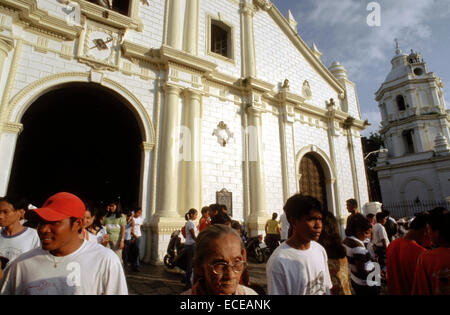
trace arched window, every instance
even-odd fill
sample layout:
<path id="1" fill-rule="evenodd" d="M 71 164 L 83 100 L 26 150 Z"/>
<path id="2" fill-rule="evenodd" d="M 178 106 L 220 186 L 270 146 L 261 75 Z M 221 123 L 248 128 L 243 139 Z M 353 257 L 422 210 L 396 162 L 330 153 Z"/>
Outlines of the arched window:
<path id="1" fill-rule="evenodd" d="M 396 98 L 396 100 L 398 108 L 399 111 L 403 111 L 406 110 L 406 106 L 404 98 L 402 95 L 398 95 Z"/>

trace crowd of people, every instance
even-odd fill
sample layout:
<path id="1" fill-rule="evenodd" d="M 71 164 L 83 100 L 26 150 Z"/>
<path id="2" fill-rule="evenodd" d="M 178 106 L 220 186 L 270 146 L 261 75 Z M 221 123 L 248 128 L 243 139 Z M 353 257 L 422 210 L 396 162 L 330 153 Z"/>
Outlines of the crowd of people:
<path id="1" fill-rule="evenodd" d="M 379 295 L 385 285 L 387 294 L 450 294 L 450 212 L 442 207 L 419 214 L 406 226 L 392 218 L 387 211 L 364 215 L 359 212 L 356 200 L 350 198 L 346 203 L 349 214 L 345 229 L 345 237 L 341 236 L 339 223 L 335 216 L 324 208 L 316 198 L 296 193 L 286 201 L 279 222 L 275 213 L 265 226 L 266 238 L 271 254 L 266 266 L 267 290 L 249 282 L 244 226 L 229 216 L 225 205 L 212 204 L 201 209 L 190 209 L 186 214 L 182 233 L 185 239 L 186 272 L 183 279 L 186 295 L 224 295 L 228 294 L 247 295 L 265 294 L 274 295 Z M 0 198 L 0 256 L 1 260 L 0 279 L 0 294 L 129 294 L 124 271 L 127 267 L 139 272 L 142 217 L 142 209 L 123 210 L 118 199 L 108 202 L 103 212 L 91 202 L 69 193 L 59 193 L 52 196 L 39 208 L 31 209 L 25 200 L 8 197 Z"/>

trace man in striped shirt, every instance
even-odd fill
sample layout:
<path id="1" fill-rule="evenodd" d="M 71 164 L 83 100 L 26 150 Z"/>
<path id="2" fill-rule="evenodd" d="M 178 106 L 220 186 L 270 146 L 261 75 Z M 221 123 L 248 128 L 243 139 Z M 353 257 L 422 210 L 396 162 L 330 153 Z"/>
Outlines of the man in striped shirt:
<path id="1" fill-rule="evenodd" d="M 361 214 L 358 213 L 353 215 L 352 219 L 347 229 L 348 237 L 343 241 L 351 273 L 351 283 L 356 295 L 378 295 L 380 286 L 380 282 L 370 280 L 375 274 L 375 279 L 379 278 L 379 269 L 378 272 L 378 277 L 376 277 L 377 270 L 375 265 L 371 260 L 371 256 L 364 243 L 365 240 L 370 237 L 372 231 L 372 227 L 368 219 Z"/>

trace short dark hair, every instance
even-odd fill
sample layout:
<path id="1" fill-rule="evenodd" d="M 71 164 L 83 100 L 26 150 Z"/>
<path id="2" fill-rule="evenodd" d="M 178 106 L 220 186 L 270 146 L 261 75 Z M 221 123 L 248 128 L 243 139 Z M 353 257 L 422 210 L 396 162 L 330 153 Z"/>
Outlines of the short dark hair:
<path id="1" fill-rule="evenodd" d="M 27 210 L 27 206 L 28 204 L 26 199 L 22 197 L 18 196 L 15 196 L 10 195 L 0 198 L 0 202 L 4 201 L 12 205 L 14 209 L 14 211 L 21 209 Z"/>
<path id="2" fill-rule="evenodd" d="M 380 212 L 379 211 L 376 215 L 376 218 L 377 222 L 378 222 L 388 217 L 384 211 Z"/>
<path id="3" fill-rule="evenodd" d="M 345 201 L 347 202 L 351 205 L 356 208 L 358 205 L 357 200 L 352 198 Z"/>
<path id="4" fill-rule="evenodd" d="M 220 212 L 212 218 L 211 219 L 211 223 L 212 225 L 217 224 L 223 224 L 225 225 L 232 222 L 232 219 L 226 214 L 222 212 Z"/>
<path id="5" fill-rule="evenodd" d="M 376 216 L 372 213 L 370 213 L 365 216 L 369 219 L 371 219 L 375 217 Z"/>
<path id="6" fill-rule="evenodd" d="M 341 236 L 340 238 L 338 223 L 334 215 L 330 212 L 326 211 L 322 219 L 322 231 L 320 237 L 318 241 L 325 249 L 327 253 L 328 258 L 333 259 L 338 259 L 346 257 L 346 250 L 341 241 Z"/>
<path id="7" fill-rule="evenodd" d="M 314 197 L 301 194 L 295 194 L 288 199 L 285 204 L 283 208 L 286 214 L 288 221 L 292 218 L 298 220 L 305 216 L 309 215 L 312 210 L 316 210 L 323 214 L 321 202 Z"/>
<path id="8" fill-rule="evenodd" d="M 439 233 L 439 238 L 446 241 L 446 242 L 450 242 L 450 212 L 447 211 L 443 213 L 437 229 Z"/>
<path id="9" fill-rule="evenodd" d="M 219 204 L 210 204 L 209 207 L 210 208 L 212 212 L 221 212 L 221 208 Z"/>
<path id="10" fill-rule="evenodd" d="M 205 206 L 201 209 L 201 213 L 203 214 L 209 211 L 210 211 L 210 207 L 209 206 Z"/>
<path id="11" fill-rule="evenodd" d="M 347 236 L 355 236 L 360 232 L 364 232 L 371 228 L 372 228 L 372 226 L 369 220 L 363 215 L 359 213 L 357 213 L 350 218 L 352 219 L 348 221 L 348 224 L 345 231 Z"/>
<path id="12" fill-rule="evenodd" d="M 383 210 L 382 213 L 384 213 L 386 217 L 389 217 L 390 215 L 390 211 L 386 210 Z"/>
<path id="13" fill-rule="evenodd" d="M 429 215 L 429 220 L 428 222 L 432 230 L 438 230 L 438 227 L 443 215 L 444 214 L 449 211 L 446 208 L 442 207 L 437 207 L 433 209 L 428 211 Z"/>
<path id="14" fill-rule="evenodd" d="M 427 225 L 429 221 L 429 214 L 427 213 L 421 213 L 417 214 L 411 223 L 410 222 L 409 228 L 413 230 L 420 230 L 426 228 Z"/>

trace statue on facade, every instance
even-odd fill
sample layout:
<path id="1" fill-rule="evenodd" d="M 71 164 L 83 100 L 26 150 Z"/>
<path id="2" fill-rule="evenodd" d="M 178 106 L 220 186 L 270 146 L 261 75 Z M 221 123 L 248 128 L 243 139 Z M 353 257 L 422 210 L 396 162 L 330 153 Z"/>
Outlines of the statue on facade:
<path id="1" fill-rule="evenodd" d="M 220 145 L 224 147 L 226 146 L 226 145 L 229 141 L 234 136 L 229 129 L 226 124 L 222 121 L 220 121 L 216 129 L 214 130 L 212 135 L 217 137 L 217 140 Z"/>

